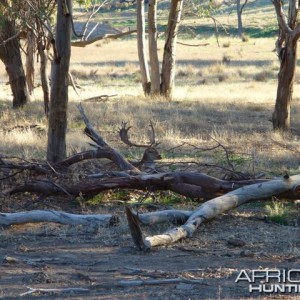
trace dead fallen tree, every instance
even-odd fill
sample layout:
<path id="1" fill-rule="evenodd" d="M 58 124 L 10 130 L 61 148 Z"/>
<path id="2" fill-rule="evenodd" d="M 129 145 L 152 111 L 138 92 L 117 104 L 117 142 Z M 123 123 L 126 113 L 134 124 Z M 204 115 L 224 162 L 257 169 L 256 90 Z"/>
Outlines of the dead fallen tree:
<path id="1" fill-rule="evenodd" d="M 111 147 L 93 127 L 84 112 L 83 107 L 79 105 L 79 110 L 86 126 L 84 133 L 96 144 L 91 144 L 94 149 L 73 155 L 53 165 L 46 162 L 30 162 L 24 160 L 20 162 L 11 161 L 7 158 L 0 158 L 0 170 L 6 170 L 7 176 L 0 179 L 5 180 L 21 172 L 25 171 L 31 174 L 31 180 L 24 183 L 7 188 L 2 193 L 9 196 L 14 194 L 29 192 L 38 194 L 42 196 L 52 196 L 56 195 L 74 199 L 74 197 L 90 198 L 106 190 L 130 189 L 147 191 L 168 190 L 187 197 L 210 200 L 194 211 L 184 211 L 172 210 L 143 214 L 132 213 L 131 209 L 127 209 L 127 217 L 134 242 L 141 250 L 146 250 L 156 246 L 169 244 L 186 237 L 191 237 L 196 229 L 205 221 L 209 220 L 228 210 L 252 200 L 284 194 L 292 198 L 298 191 L 300 184 L 300 175 L 291 177 L 286 176 L 282 179 L 272 180 L 254 178 L 239 180 L 223 180 L 200 173 L 174 172 L 157 172 L 154 161 L 162 157 L 158 153 L 153 124 L 150 123 L 152 133 L 149 144 L 138 144 L 131 141 L 128 133 L 130 128 L 124 122 L 119 131 L 120 139 L 130 147 L 146 147 L 142 160 L 137 163 L 130 162 L 118 151 Z M 101 224 L 112 224 L 115 220 L 113 216 L 105 215 L 97 217 L 93 216 L 71 216 L 62 212 L 44 211 L 34 211 L 11 214 L 0 214 L 0 224 L 6 225 L 27 222 L 56 222 L 64 224 L 83 224 L 97 222 Z M 89 159 L 110 159 L 119 171 L 100 172 L 92 174 L 80 174 L 80 180 L 75 181 L 69 167 L 74 164 Z M 139 224 L 154 224 L 160 222 L 171 222 L 184 225 L 175 228 L 161 235 L 144 238 Z M 41 179 L 41 175 L 47 176 L 47 179 Z M 230 159 L 226 151 L 227 160 Z M 232 167 L 232 172 L 236 171 Z"/>
<path id="2" fill-rule="evenodd" d="M 70 197 L 75 197 L 81 195 L 84 197 L 92 197 L 104 191 L 114 189 L 135 189 L 151 191 L 158 190 L 169 190 L 190 198 L 199 198 L 210 199 L 231 191 L 243 186 L 267 181 L 263 179 L 234 180 L 228 181 L 219 179 L 200 173 L 169 172 L 165 173 L 156 171 L 155 164 L 155 160 L 161 158 L 156 148 L 159 144 L 155 139 L 154 125 L 150 123 L 151 131 L 150 144 L 138 144 L 131 141 L 129 135 L 129 131 L 130 127 L 126 128 L 126 123 L 123 123 L 119 131 L 120 139 L 130 147 L 146 147 L 142 160 L 135 165 L 124 158 L 122 154 L 110 146 L 93 127 L 86 116 L 81 104 L 78 108 L 84 121 L 86 126 L 84 132 L 95 144 L 91 145 L 96 149 L 75 154 L 53 165 L 46 162 L 40 163 L 30 163 L 26 161 L 19 164 L 9 162 L 4 159 L 0 159 L 0 168 L 23 170 L 28 170 L 43 174 L 47 174 L 48 179 L 31 180 L 17 186 L 4 190 L 5 195 L 12 195 L 18 193 L 30 192 L 40 194 L 45 196 L 56 195 L 60 195 Z M 81 180 L 72 184 L 65 183 L 60 179 L 68 173 L 68 168 L 72 165 L 79 162 L 90 159 L 99 159 L 101 158 L 110 159 L 121 172 L 116 172 L 108 173 L 104 176 L 96 174 L 89 174 L 83 175 Z M 54 179 L 48 176 L 53 174 Z M 151 174 L 146 174 L 149 170 Z"/>
<path id="3" fill-rule="evenodd" d="M 190 215 L 184 225 L 169 230 L 162 234 L 146 237 L 144 238 L 139 224 L 143 219 L 143 215 L 133 214 L 129 207 L 126 209 L 127 217 L 133 240 L 137 247 L 141 250 L 149 250 L 156 246 L 168 245 L 187 237 L 192 237 L 197 228 L 204 222 L 208 221 L 229 210 L 237 207 L 252 200 L 267 198 L 276 195 L 281 195 L 285 193 L 290 193 L 296 195 L 300 193 L 300 175 L 296 175 L 291 177 L 286 176 L 281 179 L 272 180 L 267 182 L 245 186 L 221 196 L 208 201 L 203 204 Z M 157 215 L 157 220 L 161 220 L 164 216 L 165 220 L 169 220 L 171 215 L 172 219 L 176 214 L 171 214 L 167 210 L 165 217 L 163 211 L 160 211 Z M 151 213 L 151 222 L 155 224 L 155 213 Z M 183 215 L 186 217 L 189 213 Z"/>
<path id="4" fill-rule="evenodd" d="M 73 214 L 60 211 L 48 210 L 35 210 L 31 211 L 12 213 L 0 213 L 0 225 L 5 226 L 20 224 L 31 223 L 47 222 L 56 223 L 67 225 L 87 225 L 92 227 L 95 226 L 107 226 L 116 224 L 118 222 L 118 218 L 110 214 L 101 214 L 89 215 Z"/>
<path id="5" fill-rule="evenodd" d="M 49 180 L 36 180 L 30 181 L 18 186 L 8 189 L 3 192 L 7 195 L 12 195 L 18 193 L 30 192 L 45 195 L 43 196 L 57 195 L 75 197 L 80 195 L 83 197 L 91 197 L 108 190 L 123 189 L 145 190 L 146 191 L 169 190 L 190 198 L 199 198 L 210 199 L 249 184 L 266 182 L 268 180 L 262 179 L 257 179 L 237 181 L 228 181 L 222 180 L 200 173 L 188 173 L 174 172 L 172 173 L 144 174 L 130 175 L 124 172 L 124 176 L 99 178 L 94 179 L 82 180 L 72 185 L 65 185 Z"/>

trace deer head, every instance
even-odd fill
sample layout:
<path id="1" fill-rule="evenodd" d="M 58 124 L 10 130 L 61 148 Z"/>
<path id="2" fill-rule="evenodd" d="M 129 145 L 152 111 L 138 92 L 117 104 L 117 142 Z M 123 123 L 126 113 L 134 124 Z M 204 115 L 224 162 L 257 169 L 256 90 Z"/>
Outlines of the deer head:
<path id="1" fill-rule="evenodd" d="M 150 143 L 148 144 L 138 144 L 130 141 L 129 134 L 128 136 L 128 131 L 132 128 L 131 126 L 127 127 L 126 128 L 127 124 L 126 122 L 122 122 L 122 126 L 119 130 L 119 134 L 122 141 L 127 145 L 131 147 L 141 147 L 145 148 L 142 159 L 139 163 L 140 166 L 145 165 L 147 165 L 147 168 L 155 170 L 155 161 L 158 160 L 162 159 L 162 158 L 157 149 L 157 147 L 159 143 L 155 141 L 155 133 L 153 123 L 150 121 L 149 127 L 151 128 L 149 136 Z"/>
<path id="2" fill-rule="evenodd" d="M 146 162 L 153 162 L 157 160 L 161 160 L 162 158 L 160 154 L 156 148 L 152 147 L 147 147 L 149 148 L 146 148 L 143 154 L 143 156 L 141 162 L 145 163 Z"/>

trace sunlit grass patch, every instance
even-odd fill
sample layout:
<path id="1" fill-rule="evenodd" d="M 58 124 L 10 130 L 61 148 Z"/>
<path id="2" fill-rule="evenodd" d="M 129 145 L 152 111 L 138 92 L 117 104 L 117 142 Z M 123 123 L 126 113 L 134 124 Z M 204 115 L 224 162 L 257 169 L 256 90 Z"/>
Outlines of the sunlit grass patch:
<path id="1" fill-rule="evenodd" d="M 300 225 L 298 224 L 297 223 L 297 217 L 299 221 L 299 216 L 298 218 L 299 211 L 292 204 L 287 202 L 273 201 L 272 203 L 265 206 L 265 209 L 267 213 L 267 218 L 272 221 L 282 225 L 292 225 L 290 224 L 296 225 Z"/>

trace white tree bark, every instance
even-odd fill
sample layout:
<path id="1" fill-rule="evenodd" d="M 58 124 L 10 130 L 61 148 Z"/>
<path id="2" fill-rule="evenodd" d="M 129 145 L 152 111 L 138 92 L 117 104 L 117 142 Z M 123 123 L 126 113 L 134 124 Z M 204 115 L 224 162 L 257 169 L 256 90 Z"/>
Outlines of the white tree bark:
<path id="1" fill-rule="evenodd" d="M 148 65 L 146 57 L 145 38 L 145 22 L 144 15 L 145 17 L 144 6 L 144 0 L 137 0 L 137 38 L 138 54 L 141 73 L 141 78 L 142 82 L 143 90 L 145 94 L 149 94 L 150 92 L 150 85 L 151 85 Z"/>
<path id="2" fill-rule="evenodd" d="M 148 11 L 148 28 L 149 50 L 150 71 L 151 89 L 151 94 L 153 95 L 160 94 L 160 71 L 158 53 L 157 40 L 158 36 L 157 29 L 157 0 L 149 0 Z"/>
<path id="3" fill-rule="evenodd" d="M 26 62 L 25 67 L 26 65 L 26 71 L 25 73 L 28 90 L 30 97 L 33 97 L 34 92 L 34 88 L 35 70 L 34 62 L 36 47 L 36 39 L 33 31 L 32 30 L 28 30 L 27 35 L 27 45 Z"/>
<path id="4" fill-rule="evenodd" d="M 12 213 L 0 213 L 0 225 L 4 225 L 6 226 L 20 224 L 30 223 L 49 222 L 62 224 L 67 225 L 77 225 L 102 226 L 106 226 L 111 224 L 115 222 L 112 215 L 108 214 L 86 215 L 72 214 L 60 211 L 48 210 L 35 210 L 31 211 Z"/>
<path id="5" fill-rule="evenodd" d="M 135 228 L 133 233 L 131 225 L 130 227 L 132 234 L 134 240 L 141 250 L 148 250 L 155 246 L 168 245 L 186 237 L 191 237 L 196 230 L 204 221 L 208 221 L 225 212 L 252 200 L 256 200 L 270 197 L 274 195 L 280 195 L 284 193 L 294 193 L 296 196 L 300 191 L 300 175 L 294 175 L 296 176 L 273 180 L 266 182 L 245 186 L 228 193 L 222 196 L 213 199 L 203 204 L 191 214 L 186 223 L 179 227 L 169 230 L 163 234 L 147 237 L 141 240 L 141 236 L 137 236 L 136 233 L 140 231 L 140 228 Z M 142 241 L 142 243 L 137 244 L 137 241 Z M 137 217 L 141 218 L 142 214 Z"/>

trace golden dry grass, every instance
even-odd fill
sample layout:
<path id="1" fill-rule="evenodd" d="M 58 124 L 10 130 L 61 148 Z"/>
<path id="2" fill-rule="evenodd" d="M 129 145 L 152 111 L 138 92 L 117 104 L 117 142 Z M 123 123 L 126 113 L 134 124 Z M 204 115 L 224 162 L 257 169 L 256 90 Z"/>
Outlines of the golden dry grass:
<path id="1" fill-rule="evenodd" d="M 76 108 L 77 104 L 84 99 L 103 94 L 118 94 L 104 103 L 83 103 L 87 113 L 92 122 L 108 142 L 124 151 L 129 151 L 118 140 L 117 130 L 122 121 L 128 121 L 133 127 L 131 135 L 134 140 L 146 142 L 149 119 L 154 122 L 161 149 L 164 153 L 164 161 L 171 161 L 175 155 L 177 160 L 224 163 L 224 153 L 220 150 L 210 153 L 196 154 L 191 147 L 180 148 L 173 156 L 167 150 L 183 142 L 188 142 L 203 148 L 210 146 L 215 143 L 210 137 L 215 138 L 237 156 L 232 158 L 237 167 L 244 171 L 264 171 L 269 174 L 279 174 L 287 169 L 292 173 L 299 172 L 299 150 L 298 142 L 300 129 L 297 120 L 299 108 L 299 85 L 295 84 L 294 100 L 292 116 L 293 135 L 282 135 L 273 132 L 270 120 L 276 93 L 276 75 L 278 68 L 278 60 L 274 51 L 274 39 L 269 38 L 253 39 L 246 43 L 237 38 L 221 37 L 218 43 L 227 47 L 219 47 L 215 38 L 211 37 L 205 41 L 210 45 L 203 47 L 189 47 L 178 44 L 177 55 L 177 72 L 176 87 L 173 101 L 169 102 L 159 98 L 144 98 L 139 80 L 136 42 L 132 40 L 121 40 L 102 43 L 83 48 L 72 48 L 71 71 L 76 82 L 80 85 L 79 97 L 70 86 L 69 125 L 67 137 L 69 154 L 90 148 L 82 133 L 83 123 Z M 2 129 L 0 133 L 1 140 L 0 151 L 1 155 L 16 155 L 28 158 L 45 158 L 47 123 L 43 115 L 42 93 L 39 87 L 35 92 L 36 100 L 24 108 L 16 111 L 11 110 L 10 104 L 11 98 L 8 86 L 3 83 L 7 80 L 0 71 L 0 79 L 2 83 L 0 124 Z M 30 129 L 23 131 L 10 129 L 15 125 L 38 124 L 39 129 Z M 130 149 L 130 156 L 139 157 L 139 151 Z M 162 56 L 163 41 L 159 41 L 160 57 Z M 192 44 L 199 42 L 194 40 L 184 41 Z"/>

